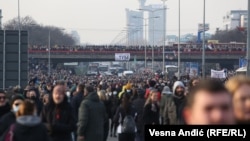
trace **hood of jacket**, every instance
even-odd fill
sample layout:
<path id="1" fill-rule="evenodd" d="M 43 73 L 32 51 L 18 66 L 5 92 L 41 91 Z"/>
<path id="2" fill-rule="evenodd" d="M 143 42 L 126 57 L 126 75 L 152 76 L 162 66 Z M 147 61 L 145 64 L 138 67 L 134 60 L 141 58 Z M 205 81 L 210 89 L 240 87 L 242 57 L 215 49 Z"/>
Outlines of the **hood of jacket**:
<path id="1" fill-rule="evenodd" d="M 185 87 L 183 83 L 184 82 L 178 81 L 176 81 L 173 86 L 173 94 L 175 94 L 176 88 L 179 86 L 184 88 L 185 91 Z"/>
<path id="2" fill-rule="evenodd" d="M 85 98 L 85 100 L 91 100 L 89 101 L 99 102 L 100 101 L 98 96 L 96 92 L 91 92 L 93 93 L 89 93 Z"/>
<path id="3" fill-rule="evenodd" d="M 18 123 L 22 125 L 29 126 L 35 126 L 41 123 L 41 119 L 37 116 L 29 115 L 31 116 L 22 116 L 17 118 L 16 121 Z"/>
<path id="4" fill-rule="evenodd" d="M 162 94 L 172 94 L 172 92 L 171 92 L 169 87 L 167 86 L 165 86 L 162 91 Z"/>

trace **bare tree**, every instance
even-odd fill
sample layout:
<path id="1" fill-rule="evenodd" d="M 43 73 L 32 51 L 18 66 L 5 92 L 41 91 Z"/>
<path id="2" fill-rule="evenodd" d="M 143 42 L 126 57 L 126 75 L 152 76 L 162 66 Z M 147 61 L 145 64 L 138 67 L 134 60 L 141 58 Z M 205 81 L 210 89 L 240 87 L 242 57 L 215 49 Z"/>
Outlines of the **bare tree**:
<path id="1" fill-rule="evenodd" d="M 70 35 L 63 32 L 59 27 L 49 26 L 44 26 L 37 23 L 32 17 L 28 16 L 20 19 L 21 30 L 27 30 L 29 35 L 29 44 L 32 45 L 48 45 L 49 32 L 49 30 L 51 35 L 50 38 L 51 44 L 52 46 L 57 45 L 63 45 L 68 46 L 75 45 L 75 41 L 73 37 Z M 18 18 L 15 18 L 8 21 L 4 24 L 4 29 L 7 30 L 17 30 L 18 28 Z"/>
<path id="2" fill-rule="evenodd" d="M 228 31 L 226 30 L 218 31 L 210 38 L 213 40 L 219 40 L 221 42 L 242 42 L 246 43 L 247 40 L 246 31 L 243 31 L 236 29 L 232 30 L 228 30 Z"/>

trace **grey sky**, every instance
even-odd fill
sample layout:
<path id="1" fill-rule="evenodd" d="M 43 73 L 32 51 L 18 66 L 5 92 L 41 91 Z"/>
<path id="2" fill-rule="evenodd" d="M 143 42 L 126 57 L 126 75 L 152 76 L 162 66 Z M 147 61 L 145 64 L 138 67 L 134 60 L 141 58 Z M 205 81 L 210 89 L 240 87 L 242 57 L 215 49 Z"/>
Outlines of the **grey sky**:
<path id="1" fill-rule="evenodd" d="M 51 25 L 63 27 L 69 31 L 72 30 L 77 30 L 81 37 L 81 42 L 85 42 L 99 44 L 109 44 L 112 40 L 126 25 L 125 8 L 127 8 L 135 10 L 139 8 L 138 0 L 20 0 L 21 16 L 31 15 L 38 23 L 45 25 Z M 222 17 L 230 10 L 243 10 L 247 9 L 247 0 L 206 0 L 206 22 L 210 24 L 210 33 L 213 33 L 217 27 L 222 27 Z M 181 34 L 191 33 L 196 34 L 198 26 L 198 23 L 202 23 L 203 19 L 203 0 L 181 0 Z M 171 34 L 177 35 L 178 31 L 178 0 L 168 0 L 166 3 L 169 9 L 167 12 L 167 34 Z M 17 0 L 0 0 L 0 8 L 3 12 L 3 23 L 17 16 Z M 148 0 L 146 4 L 162 4 L 161 0 Z"/>

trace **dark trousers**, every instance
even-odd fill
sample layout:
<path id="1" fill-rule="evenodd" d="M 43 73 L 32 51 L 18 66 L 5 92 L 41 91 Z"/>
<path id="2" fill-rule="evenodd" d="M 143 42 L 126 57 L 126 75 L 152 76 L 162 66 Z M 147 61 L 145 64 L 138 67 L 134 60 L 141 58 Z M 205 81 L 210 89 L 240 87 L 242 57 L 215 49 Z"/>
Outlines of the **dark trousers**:
<path id="1" fill-rule="evenodd" d="M 110 132 L 110 134 L 115 135 L 116 135 L 116 131 L 119 124 L 115 122 L 114 123 L 112 119 L 111 123 Z"/>
<path id="2" fill-rule="evenodd" d="M 122 134 L 118 134 L 118 141 L 135 141 L 135 134 L 134 133 L 130 134 L 132 133 L 120 133 Z"/>
<path id="3" fill-rule="evenodd" d="M 135 141 L 144 141 L 144 135 L 140 133 L 136 133 Z"/>
<path id="4" fill-rule="evenodd" d="M 107 121 L 106 123 L 105 121 L 104 128 L 104 141 L 107 141 L 109 130 L 109 121 Z"/>

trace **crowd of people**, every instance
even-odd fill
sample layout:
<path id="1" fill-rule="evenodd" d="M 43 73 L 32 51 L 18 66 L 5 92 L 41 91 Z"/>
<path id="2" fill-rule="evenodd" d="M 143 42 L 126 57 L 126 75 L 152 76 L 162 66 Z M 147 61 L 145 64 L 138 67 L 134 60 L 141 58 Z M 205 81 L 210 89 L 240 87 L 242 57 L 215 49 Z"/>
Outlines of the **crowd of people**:
<path id="1" fill-rule="evenodd" d="M 51 50 L 54 51 L 68 51 L 72 52 L 83 51 L 144 51 L 144 46 L 131 46 L 111 45 L 95 45 L 75 46 L 66 46 L 54 45 L 56 46 L 51 46 Z M 235 51 L 242 52 L 246 51 L 246 44 L 242 43 L 237 44 L 232 43 L 224 44 L 217 44 L 207 43 L 206 46 L 206 51 L 212 51 L 216 52 L 221 51 Z M 202 44 L 180 44 L 180 50 L 183 52 L 198 52 L 202 51 Z M 36 45 L 32 45 L 28 47 L 30 51 L 44 51 L 48 50 L 48 46 Z M 178 45 L 179 44 L 172 44 L 174 45 L 169 45 L 165 47 L 165 50 L 168 51 L 177 51 Z M 154 50 L 162 51 L 163 46 L 156 46 L 155 48 L 154 46 Z M 147 46 L 148 51 L 149 50 L 152 50 L 152 46 Z"/>
<path id="2" fill-rule="evenodd" d="M 178 79 L 166 80 L 162 76 L 150 74 L 136 74 L 129 77 L 119 78 L 114 76 L 98 77 L 77 76 L 69 70 L 62 70 L 53 72 L 53 74 L 61 73 L 62 79 L 57 75 L 47 76 L 41 72 L 36 73 L 35 69 L 39 70 L 44 67 L 44 63 L 31 67 L 32 78 L 25 88 L 15 87 L 4 90 L 0 90 L 0 141 L 12 140 L 17 141 L 28 140 L 55 141 L 107 141 L 108 136 L 115 138 L 119 141 L 144 141 L 144 125 L 192 125 L 229 124 L 233 125 L 240 124 L 249 124 L 250 120 L 250 108 L 249 104 L 250 98 L 250 78 L 243 76 L 234 76 L 225 81 L 210 79 L 203 80 L 199 78 L 193 78 L 186 83 L 176 80 Z"/>

